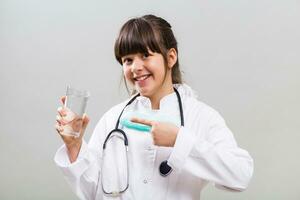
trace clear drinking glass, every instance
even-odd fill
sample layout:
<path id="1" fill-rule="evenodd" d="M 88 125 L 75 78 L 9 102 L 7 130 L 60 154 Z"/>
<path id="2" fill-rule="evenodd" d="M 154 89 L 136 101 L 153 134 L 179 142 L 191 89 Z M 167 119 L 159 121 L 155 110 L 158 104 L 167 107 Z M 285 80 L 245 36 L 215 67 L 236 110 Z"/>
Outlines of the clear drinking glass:
<path id="1" fill-rule="evenodd" d="M 80 131 L 82 124 L 82 117 L 86 110 L 88 100 L 90 95 L 88 91 L 84 90 L 79 90 L 74 88 L 70 86 L 67 86 L 66 95 L 64 106 L 67 111 L 66 116 L 63 117 L 63 120 L 68 123 L 64 125 L 63 128 L 64 129 L 63 134 L 77 137 L 80 135 Z"/>

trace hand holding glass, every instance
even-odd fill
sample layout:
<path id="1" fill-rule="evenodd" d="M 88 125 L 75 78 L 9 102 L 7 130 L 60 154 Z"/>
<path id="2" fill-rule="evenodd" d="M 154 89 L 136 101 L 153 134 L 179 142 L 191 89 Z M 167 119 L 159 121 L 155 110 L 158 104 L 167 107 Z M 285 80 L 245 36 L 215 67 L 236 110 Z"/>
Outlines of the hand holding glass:
<path id="1" fill-rule="evenodd" d="M 78 137 L 80 136 L 80 132 L 82 125 L 82 118 L 86 110 L 87 102 L 89 98 L 89 92 L 84 90 L 78 90 L 69 86 L 67 87 L 65 103 L 64 104 L 64 108 L 66 112 L 66 117 L 65 115 L 62 119 L 67 123 L 63 126 L 63 130 L 62 134 L 65 135 L 73 136 Z"/>

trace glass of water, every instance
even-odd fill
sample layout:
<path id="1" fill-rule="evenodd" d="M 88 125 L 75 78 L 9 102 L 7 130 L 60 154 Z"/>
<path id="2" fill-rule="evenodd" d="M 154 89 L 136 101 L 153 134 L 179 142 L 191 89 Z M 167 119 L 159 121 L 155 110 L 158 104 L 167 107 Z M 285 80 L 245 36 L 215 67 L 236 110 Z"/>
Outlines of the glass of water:
<path id="1" fill-rule="evenodd" d="M 78 137 L 79 137 L 81 128 L 82 126 L 82 118 L 86 110 L 88 100 L 90 95 L 88 91 L 84 90 L 79 90 L 74 88 L 70 86 L 67 86 L 65 104 L 64 102 L 64 107 L 66 110 L 66 116 L 63 117 L 63 120 L 67 123 L 63 127 L 64 130 L 62 134 L 67 135 Z"/>

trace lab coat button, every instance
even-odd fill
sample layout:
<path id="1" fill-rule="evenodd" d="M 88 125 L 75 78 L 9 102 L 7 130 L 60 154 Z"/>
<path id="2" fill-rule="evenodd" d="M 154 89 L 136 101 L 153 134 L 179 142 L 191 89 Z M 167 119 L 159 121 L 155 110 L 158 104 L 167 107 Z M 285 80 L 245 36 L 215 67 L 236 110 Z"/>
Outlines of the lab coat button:
<path id="1" fill-rule="evenodd" d="M 147 179 L 144 179 L 143 182 L 145 184 L 149 183 L 148 182 Z"/>

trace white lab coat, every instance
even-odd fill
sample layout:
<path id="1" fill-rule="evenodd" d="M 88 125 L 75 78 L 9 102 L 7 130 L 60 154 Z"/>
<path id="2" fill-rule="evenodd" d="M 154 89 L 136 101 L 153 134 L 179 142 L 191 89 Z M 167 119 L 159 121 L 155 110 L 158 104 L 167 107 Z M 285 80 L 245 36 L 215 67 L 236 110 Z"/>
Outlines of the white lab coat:
<path id="1" fill-rule="evenodd" d="M 62 171 L 72 189 L 80 199 L 126 199 L 185 200 L 200 199 L 201 190 L 211 181 L 219 188 L 234 191 L 241 191 L 246 189 L 253 173 L 253 161 L 248 152 L 238 147 L 233 135 L 218 112 L 205 104 L 197 100 L 194 91 L 186 84 L 176 84 L 175 86 L 178 90 L 182 99 L 185 123 L 185 127 L 180 127 L 174 147 L 160 147 L 153 145 L 152 134 L 121 127 L 126 132 L 129 142 L 128 160 L 129 170 L 129 188 L 120 198 L 105 196 L 102 190 L 102 180 L 106 190 L 110 191 L 117 187 L 125 188 L 127 178 L 124 146 L 121 140 L 115 137 L 105 152 L 105 160 L 103 168 L 103 178 L 100 174 L 103 158 L 102 146 L 107 135 L 115 126 L 118 116 L 128 100 L 113 107 L 101 118 L 94 131 L 88 144 L 83 142 L 77 161 L 71 164 L 68 158 L 65 145 L 58 149 L 54 159 L 57 165 Z M 172 93 L 161 99 L 159 112 L 176 116 L 180 119 L 179 108 L 176 94 Z M 140 96 L 124 110 L 139 110 L 151 109 L 151 103 L 148 98 Z M 168 160 L 168 164 L 174 169 L 168 177 L 161 177 L 158 169 L 160 164 L 164 160 Z"/>

